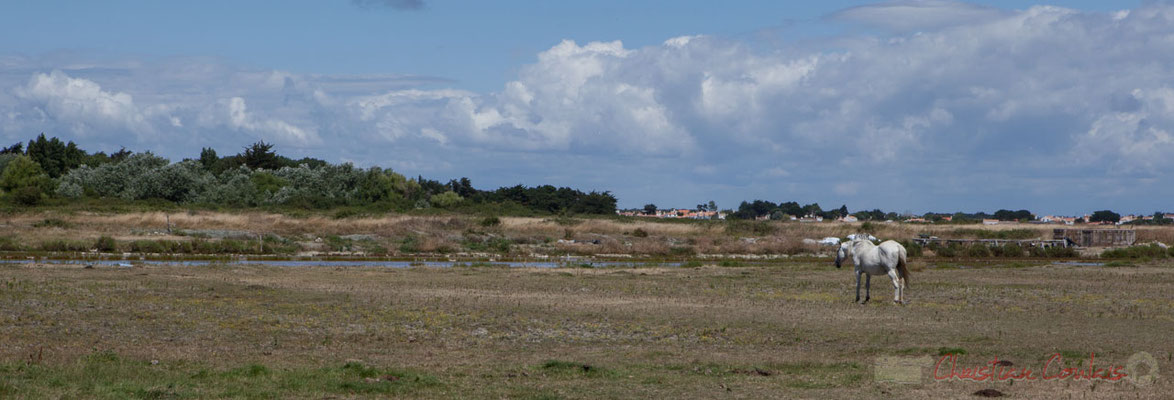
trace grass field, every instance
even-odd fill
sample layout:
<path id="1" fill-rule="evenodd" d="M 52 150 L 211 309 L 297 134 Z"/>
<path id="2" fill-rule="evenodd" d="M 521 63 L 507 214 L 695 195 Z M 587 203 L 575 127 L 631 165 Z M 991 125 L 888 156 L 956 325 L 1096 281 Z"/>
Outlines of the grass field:
<path id="1" fill-rule="evenodd" d="M 1055 225 L 1016 224 L 991 226 L 884 223 L 807 223 L 772 221 L 725 221 L 657 220 L 643 218 L 600 216 L 576 218 L 566 217 L 489 217 L 457 214 L 439 215 L 382 214 L 338 218 L 327 215 L 286 215 L 258 211 L 228 212 L 189 210 L 114 213 L 73 210 L 48 210 L 0 214 L 0 252 L 21 253 L 135 253 L 193 255 L 265 254 L 289 257 L 308 256 L 398 257 L 433 256 L 463 258 L 626 255 L 637 258 L 686 259 L 698 256 L 765 257 L 828 254 L 831 248 L 814 243 L 827 236 L 842 237 L 866 229 L 882 239 L 909 240 L 919 235 L 959 238 L 1050 239 Z M 1136 226 L 1138 243 L 1161 242 L 1174 245 L 1174 226 Z M 1084 255 L 1095 257 L 1098 249 Z"/>
<path id="2" fill-rule="evenodd" d="M 1015 398 L 1170 398 L 1174 317 L 1174 264 L 1163 261 L 1093 267 L 1020 262 L 964 265 L 914 260 L 908 306 L 893 306 L 891 286 L 877 279 L 871 304 L 855 305 L 850 267 L 838 270 L 827 263 L 784 263 L 745 267 L 647 268 L 282 268 L 248 266 L 95 268 L 41 264 L 0 264 L 0 398 L 356 398 L 379 397 L 438 398 L 970 398 L 977 390 L 994 389 Z M 1124 365 L 1133 354 L 1145 351 L 1159 363 L 1159 378 L 1146 386 L 1125 382 L 1063 380 L 1000 382 L 934 381 L 933 365 L 944 353 L 960 354 L 958 366 L 980 366 L 996 358 L 1039 371 L 1054 353 L 1070 368 L 1094 352 L 1097 366 Z M 891 376 L 893 362 L 911 366 L 916 383 L 879 382 L 876 376 Z"/>

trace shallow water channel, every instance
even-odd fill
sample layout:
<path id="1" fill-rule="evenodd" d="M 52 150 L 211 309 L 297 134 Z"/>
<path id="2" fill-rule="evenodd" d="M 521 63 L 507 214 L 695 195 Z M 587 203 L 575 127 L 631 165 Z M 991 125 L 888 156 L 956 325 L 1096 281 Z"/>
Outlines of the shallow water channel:
<path id="1" fill-rule="evenodd" d="M 227 265 L 254 265 L 284 267 L 374 267 L 397 268 L 420 267 L 499 267 L 522 268 L 568 268 L 647 267 L 653 266 L 668 267 L 681 267 L 681 262 L 627 262 L 568 259 L 549 261 L 397 261 L 371 260 L 276 260 L 252 259 L 198 260 L 91 259 L 26 258 L 28 259 L 0 259 L 1 264 L 28 264 L 32 263 L 49 264 L 84 265 L 115 267 L 132 267 L 138 265 L 165 265 L 188 266 Z"/>

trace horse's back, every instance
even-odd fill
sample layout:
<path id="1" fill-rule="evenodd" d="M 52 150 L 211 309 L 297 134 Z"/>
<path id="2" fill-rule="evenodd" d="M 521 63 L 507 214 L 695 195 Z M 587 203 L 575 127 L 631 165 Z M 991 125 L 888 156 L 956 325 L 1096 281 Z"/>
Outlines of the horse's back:
<path id="1" fill-rule="evenodd" d="M 888 240 L 878 245 L 878 250 L 886 261 L 887 267 L 895 267 L 897 261 L 905 255 L 906 251 L 903 245 L 898 242 L 892 240 Z"/>

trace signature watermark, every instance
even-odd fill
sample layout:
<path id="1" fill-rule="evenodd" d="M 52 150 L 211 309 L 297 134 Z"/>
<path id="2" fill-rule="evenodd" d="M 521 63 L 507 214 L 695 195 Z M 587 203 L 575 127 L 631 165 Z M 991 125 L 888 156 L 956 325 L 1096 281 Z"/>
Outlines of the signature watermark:
<path id="1" fill-rule="evenodd" d="M 1058 353 L 1050 355 L 1041 365 L 1017 365 L 1009 361 L 996 358 L 987 362 L 978 364 L 967 364 L 962 362 L 957 354 L 947 354 L 935 359 L 927 356 L 919 357 L 881 357 L 876 360 L 874 371 L 876 382 L 911 384 L 925 383 L 926 373 L 931 381 L 994 382 L 1019 381 L 1071 381 L 1130 382 L 1136 385 L 1148 385 L 1158 378 L 1159 367 L 1155 358 L 1147 352 L 1138 352 L 1131 356 L 1124 365 L 1105 362 L 1097 359 L 1095 353 L 1090 353 L 1088 358 L 1078 360 L 1074 364 Z"/>

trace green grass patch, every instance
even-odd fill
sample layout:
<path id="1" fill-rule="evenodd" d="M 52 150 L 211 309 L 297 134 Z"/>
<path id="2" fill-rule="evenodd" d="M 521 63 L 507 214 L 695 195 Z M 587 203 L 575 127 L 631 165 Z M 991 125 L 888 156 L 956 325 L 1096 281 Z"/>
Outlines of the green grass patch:
<path id="1" fill-rule="evenodd" d="M 605 375 L 608 372 L 600 367 L 585 363 L 560 360 L 555 360 L 551 359 L 544 362 L 537 367 L 537 369 L 549 375 L 568 375 L 592 377 Z"/>
<path id="2" fill-rule="evenodd" d="M 965 349 L 957 347 L 939 347 L 937 350 L 937 355 L 941 356 L 952 355 L 950 354 L 957 355 L 964 355 L 968 353 Z"/>
<path id="3" fill-rule="evenodd" d="M 81 252 L 88 251 L 90 247 L 90 243 L 86 242 L 62 239 L 54 239 L 41 242 L 39 247 L 41 251 L 56 252 Z"/>
<path id="4" fill-rule="evenodd" d="M 353 362 L 338 366 L 318 368 L 275 368 L 255 363 L 219 370 L 181 361 L 156 363 L 125 358 L 108 351 L 100 351 L 80 358 L 76 362 L 57 365 L 24 363 L 19 361 L 0 363 L 0 394 L 7 398 L 56 398 L 66 394 L 70 398 L 126 399 L 207 398 L 349 398 L 356 395 L 409 396 L 443 386 L 440 380 L 433 376 L 409 370 L 368 366 Z"/>
<path id="5" fill-rule="evenodd" d="M 19 251 L 24 250 L 24 246 L 13 236 L 0 236 L 0 251 Z"/>

